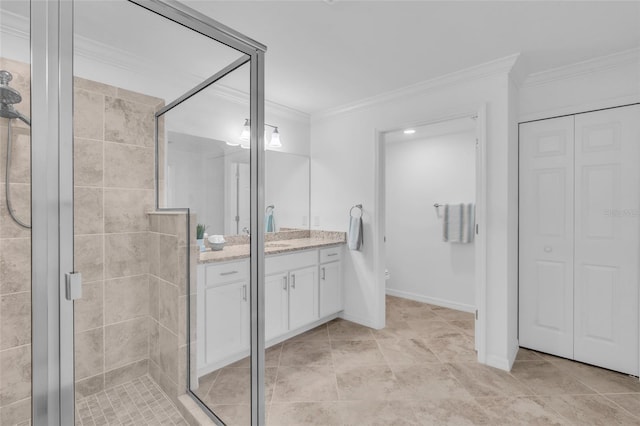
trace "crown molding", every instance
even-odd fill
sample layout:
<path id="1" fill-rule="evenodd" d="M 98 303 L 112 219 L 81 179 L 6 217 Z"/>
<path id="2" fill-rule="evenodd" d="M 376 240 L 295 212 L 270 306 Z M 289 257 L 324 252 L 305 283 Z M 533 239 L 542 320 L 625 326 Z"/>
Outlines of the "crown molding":
<path id="1" fill-rule="evenodd" d="M 155 83 L 158 87 L 165 86 L 167 81 L 172 82 L 178 79 L 195 87 L 210 76 L 201 76 L 187 72 L 183 68 L 171 67 L 167 62 L 157 63 L 145 60 L 124 50 L 75 34 L 74 41 L 74 50 L 75 54 L 91 63 L 100 64 L 134 73 L 138 73 L 154 77 Z M 29 18 L 4 10 L 0 14 L 0 34 L 19 38 L 28 41 L 30 37 L 29 28 L 30 23 Z M 265 107 L 266 111 L 279 117 L 306 124 L 310 123 L 310 115 L 305 112 L 265 99 Z M 245 106 L 250 104 L 250 98 L 249 94 L 227 86 L 216 84 L 206 92 L 221 99 Z"/>
<path id="2" fill-rule="evenodd" d="M 30 22 L 29 18 L 6 10 L 0 10 L 0 33 L 9 35 L 23 39 L 29 40 L 30 36 Z"/>
<path id="3" fill-rule="evenodd" d="M 463 82 L 481 79 L 493 75 L 509 73 L 519 59 L 520 54 L 516 53 L 508 56 L 428 80 L 383 93 L 354 102 L 345 104 L 312 114 L 312 121 L 319 121 L 337 115 L 386 103 L 388 102 L 454 85 Z"/>
<path id="4" fill-rule="evenodd" d="M 523 81 L 521 87 L 530 87 L 573 78 L 592 73 L 605 71 L 633 64 L 635 63 L 640 69 L 640 47 L 631 49 L 591 59 L 568 65 L 530 74 Z"/>

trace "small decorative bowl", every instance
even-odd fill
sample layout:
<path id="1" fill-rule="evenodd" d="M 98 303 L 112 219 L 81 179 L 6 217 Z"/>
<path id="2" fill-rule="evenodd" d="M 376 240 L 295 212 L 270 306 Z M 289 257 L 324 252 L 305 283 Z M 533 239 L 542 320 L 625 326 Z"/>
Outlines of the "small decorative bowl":
<path id="1" fill-rule="evenodd" d="M 213 251 L 218 251 L 222 250 L 225 244 L 224 242 L 220 243 L 210 243 L 211 249 Z"/>

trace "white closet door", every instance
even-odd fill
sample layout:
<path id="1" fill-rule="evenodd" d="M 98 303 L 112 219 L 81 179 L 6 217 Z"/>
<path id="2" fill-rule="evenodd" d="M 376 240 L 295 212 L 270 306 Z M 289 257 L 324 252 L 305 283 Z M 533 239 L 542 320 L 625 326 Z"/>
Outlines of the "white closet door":
<path id="1" fill-rule="evenodd" d="M 572 116 L 522 124 L 520 128 L 520 183 L 519 210 L 520 214 L 519 253 L 519 340 L 521 346 L 569 358 L 573 357 L 573 183 L 574 120 Z"/>
<path id="2" fill-rule="evenodd" d="M 640 197 L 640 105 L 577 115 L 575 119 L 576 146 L 575 153 L 576 220 L 575 225 L 575 359 L 630 374 L 638 375 L 638 286 Z"/>

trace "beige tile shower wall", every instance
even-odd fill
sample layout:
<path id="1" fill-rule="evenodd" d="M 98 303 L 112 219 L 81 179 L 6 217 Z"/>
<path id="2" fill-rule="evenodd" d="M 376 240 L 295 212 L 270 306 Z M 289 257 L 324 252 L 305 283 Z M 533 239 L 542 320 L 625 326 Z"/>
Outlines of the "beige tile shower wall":
<path id="1" fill-rule="evenodd" d="M 177 405 L 177 397 L 185 392 L 187 384 L 187 335 L 187 271 L 191 280 L 191 318 L 195 320 L 195 283 L 198 250 L 193 237 L 190 242 L 189 268 L 187 265 L 187 213 L 178 213 L 158 212 L 149 215 L 150 230 L 149 235 L 149 327 L 150 331 L 149 364 L 149 373 Z M 191 216 L 190 222 L 191 228 L 190 235 L 195 236 L 196 216 Z M 195 323 L 192 322 L 191 342 L 195 342 Z"/>
<path id="2" fill-rule="evenodd" d="M 162 100 L 76 77 L 74 114 L 75 245 L 76 269 L 83 274 L 83 297 L 76 302 L 75 330 L 76 334 L 76 392 L 78 397 L 89 395 L 148 373 L 149 345 L 149 238 L 147 213 L 154 209 L 154 114 Z"/>
<path id="3" fill-rule="evenodd" d="M 13 425 L 30 420 L 31 411 L 31 231 L 20 227 L 10 218 L 5 201 L 5 163 L 7 151 L 7 120 L 3 118 L 0 121 L 0 425 Z M 12 163 L 10 179 L 11 199 L 15 214 L 24 222 L 30 223 L 30 134 L 28 126 L 16 120 L 11 120 L 13 134 Z M 14 107 L 26 116 L 30 115 L 30 65 L 0 58 L 0 69 L 7 70 L 14 75 L 10 85 L 21 93 L 23 101 Z"/>

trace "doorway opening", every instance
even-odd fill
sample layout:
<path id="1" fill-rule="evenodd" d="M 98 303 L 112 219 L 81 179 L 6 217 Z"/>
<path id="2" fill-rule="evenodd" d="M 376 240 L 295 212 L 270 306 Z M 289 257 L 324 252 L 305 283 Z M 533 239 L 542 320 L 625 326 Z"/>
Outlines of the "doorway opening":
<path id="1" fill-rule="evenodd" d="M 483 318 L 485 294 L 485 237 L 479 231 L 486 228 L 485 224 L 484 109 L 474 112 L 378 131 L 378 171 L 377 192 L 378 228 L 377 251 L 381 323 L 389 327 L 397 327 L 426 336 L 429 347 L 442 349 L 441 355 L 484 362 L 485 327 Z M 455 352 L 446 352 L 455 347 Z"/>

